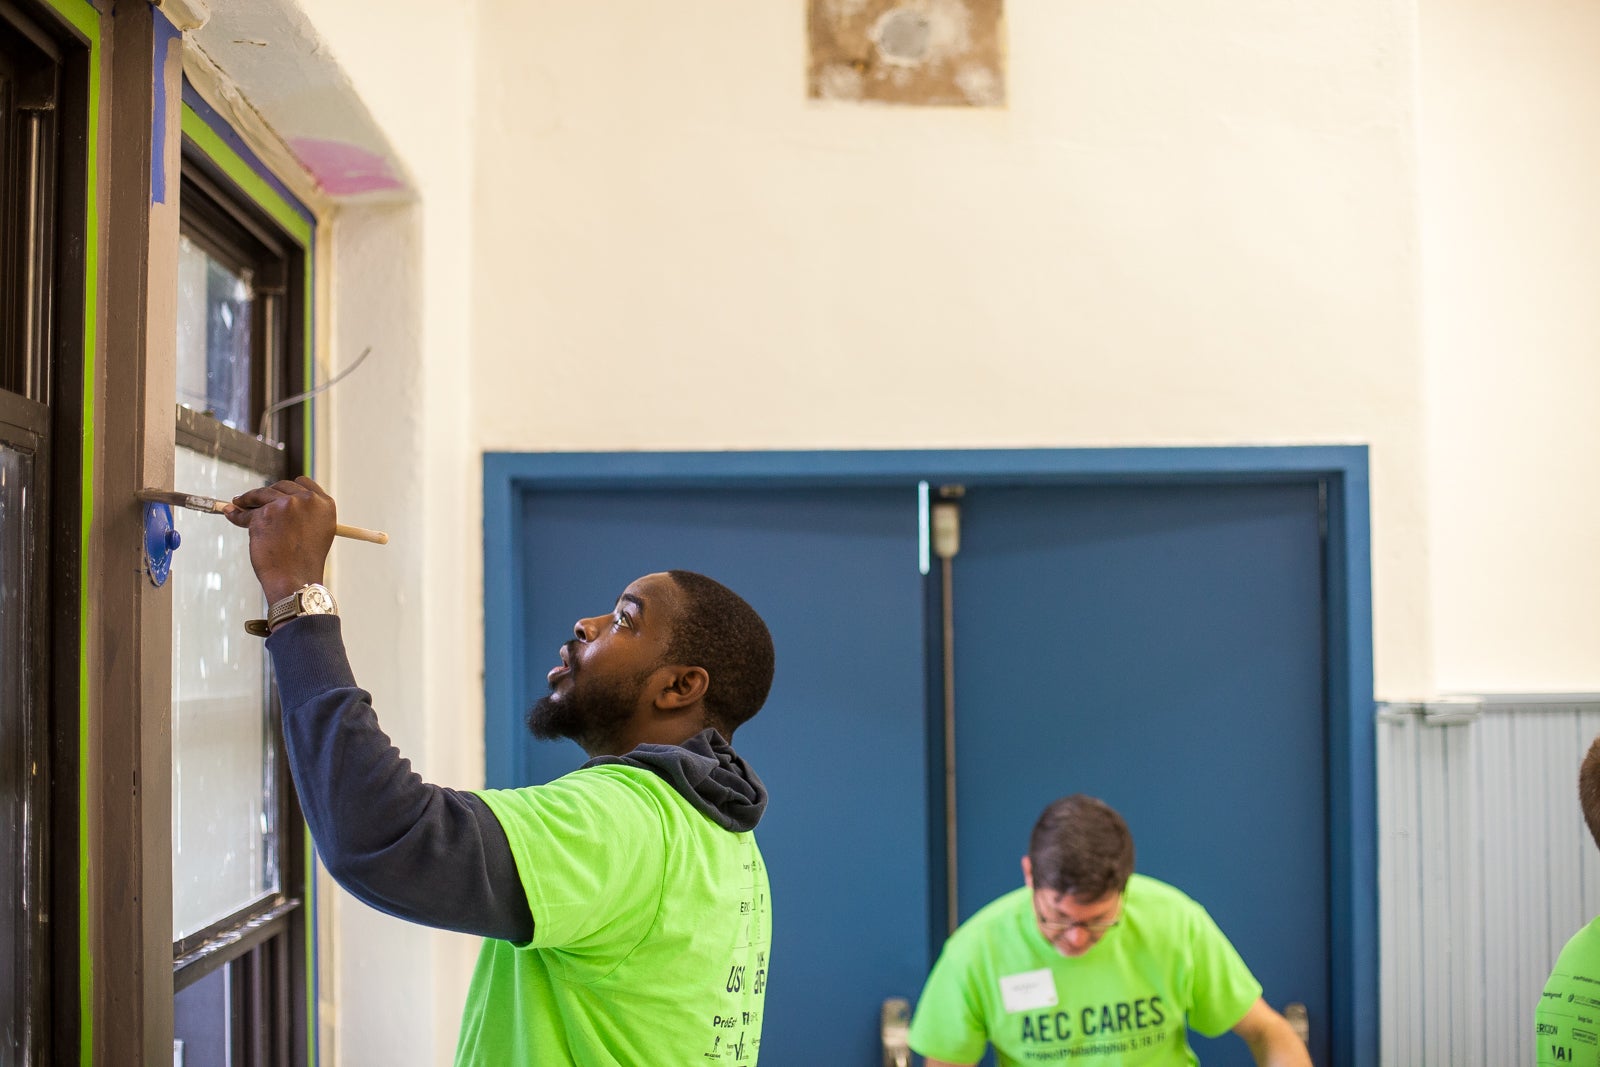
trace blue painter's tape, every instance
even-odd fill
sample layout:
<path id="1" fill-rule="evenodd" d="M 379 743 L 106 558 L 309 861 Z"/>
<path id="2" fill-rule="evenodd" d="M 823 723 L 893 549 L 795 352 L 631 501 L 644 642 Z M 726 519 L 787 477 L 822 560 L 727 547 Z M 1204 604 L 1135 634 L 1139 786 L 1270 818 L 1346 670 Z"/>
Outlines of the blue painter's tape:
<path id="1" fill-rule="evenodd" d="M 158 8 L 152 11 L 154 21 L 153 43 L 154 53 L 153 78 L 154 100 L 151 163 L 151 194 L 153 203 L 166 203 L 166 140 L 167 118 L 166 69 L 172 42 L 181 38 L 181 33 Z"/>

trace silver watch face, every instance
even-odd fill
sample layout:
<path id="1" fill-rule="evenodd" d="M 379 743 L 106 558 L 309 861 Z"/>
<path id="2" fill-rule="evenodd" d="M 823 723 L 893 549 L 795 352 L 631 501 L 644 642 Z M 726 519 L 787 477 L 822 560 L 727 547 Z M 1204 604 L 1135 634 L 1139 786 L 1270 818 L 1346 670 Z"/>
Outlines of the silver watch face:
<path id="1" fill-rule="evenodd" d="M 331 614 L 336 613 L 336 605 L 331 593 L 325 588 L 319 585 L 313 585 L 302 590 L 300 596 L 300 608 L 302 614 Z"/>

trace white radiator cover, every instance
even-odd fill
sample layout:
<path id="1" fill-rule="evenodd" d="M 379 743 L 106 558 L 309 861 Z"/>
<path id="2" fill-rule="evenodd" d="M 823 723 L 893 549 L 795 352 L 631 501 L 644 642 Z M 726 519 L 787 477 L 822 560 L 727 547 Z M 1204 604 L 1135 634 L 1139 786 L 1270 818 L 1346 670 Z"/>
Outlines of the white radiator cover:
<path id="1" fill-rule="evenodd" d="M 1577 806 L 1577 772 L 1583 756 L 1600 728 L 1600 694 L 1560 696 L 1497 696 L 1435 703 L 1380 705 L 1377 726 L 1379 857 L 1381 1064 L 1386 1067 L 1531 1067 L 1534 1063 L 1533 1011 L 1548 973 L 1565 940 L 1600 912 L 1600 855 Z"/>

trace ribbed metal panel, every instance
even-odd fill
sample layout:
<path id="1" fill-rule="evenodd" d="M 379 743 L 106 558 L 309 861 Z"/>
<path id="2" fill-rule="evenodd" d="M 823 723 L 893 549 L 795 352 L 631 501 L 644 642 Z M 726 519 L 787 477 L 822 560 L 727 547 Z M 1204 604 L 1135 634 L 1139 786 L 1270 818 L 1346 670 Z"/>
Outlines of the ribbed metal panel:
<path id="1" fill-rule="evenodd" d="M 1600 911 L 1600 855 L 1578 811 L 1576 777 L 1583 754 L 1600 729 L 1600 697 L 1490 697 L 1476 704 L 1392 705 L 1381 707 L 1378 720 L 1381 1052 L 1383 1067 L 1529 1067 L 1533 1064 L 1533 1012 L 1547 974 L 1566 939 Z"/>
<path id="2" fill-rule="evenodd" d="M 1380 711 L 1377 729 L 1377 753 L 1379 792 L 1379 876 L 1381 1056 L 1384 1067 L 1421 1064 L 1423 1014 L 1420 1003 L 1425 990 L 1420 955 L 1420 846 L 1418 842 L 1418 788 L 1419 764 L 1416 751 L 1418 728 L 1414 716 Z"/>

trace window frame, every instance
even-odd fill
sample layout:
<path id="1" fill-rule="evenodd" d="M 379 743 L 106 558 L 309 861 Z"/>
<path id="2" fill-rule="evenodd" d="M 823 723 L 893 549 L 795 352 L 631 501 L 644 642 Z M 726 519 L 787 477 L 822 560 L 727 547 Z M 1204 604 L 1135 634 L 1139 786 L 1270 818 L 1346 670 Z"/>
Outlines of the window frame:
<path id="1" fill-rule="evenodd" d="M 87 258 L 97 232 L 88 190 L 95 146 L 91 110 L 97 40 L 93 29 L 39 0 L 0 0 L 0 18 L 10 72 L 31 68 L 38 137 L 26 160 L 12 152 L 10 115 L 0 127 L 8 146 L 0 157 L 16 170 L 0 174 L 0 259 L 9 283 L 0 297 L 0 323 L 15 324 L 15 333 L 0 339 L 0 444 L 32 457 L 32 573 L 27 602 L 30 637 L 25 657 L 30 673 L 21 757 L 30 777 L 22 791 L 22 887 L 32 905 L 24 907 L 26 968 L 18 1003 L 23 1012 L 20 1046 L 24 1063 L 53 1063 L 77 1047 L 83 1007 L 79 1000 L 81 951 L 79 744 L 82 704 L 84 489 L 88 476 L 84 449 L 86 364 L 94 358 L 88 344 L 95 316 Z"/>
<path id="2" fill-rule="evenodd" d="M 313 1022 L 309 1005 L 311 901 L 309 843 L 288 769 L 281 728 L 281 710 L 269 663 L 266 714 L 273 786 L 279 887 L 205 928 L 173 942 L 173 995 L 225 967 L 230 969 L 229 1033 L 236 1064 L 297 1066 L 309 1062 Z M 256 295 L 252 314 L 249 419 L 253 431 L 270 405 L 303 391 L 308 377 L 310 248 L 213 157 L 217 144 L 206 145 L 199 115 L 185 103 L 181 151 L 179 232 L 232 270 L 250 270 Z M 268 427 L 272 440 L 228 425 L 208 414 L 175 402 L 175 444 L 258 471 L 266 481 L 291 477 L 310 468 L 310 434 L 305 405 L 294 405 L 274 415 Z"/>

